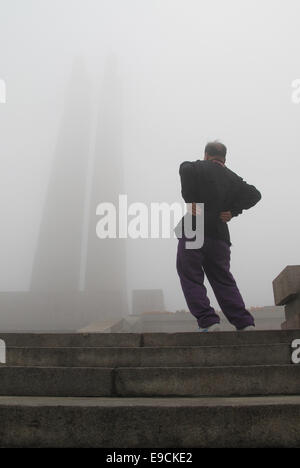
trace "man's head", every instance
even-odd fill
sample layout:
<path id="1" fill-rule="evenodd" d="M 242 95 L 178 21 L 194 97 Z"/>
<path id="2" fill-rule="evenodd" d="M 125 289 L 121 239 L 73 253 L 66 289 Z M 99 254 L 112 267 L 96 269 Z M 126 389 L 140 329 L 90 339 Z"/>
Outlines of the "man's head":
<path id="1" fill-rule="evenodd" d="M 226 157 L 227 149 L 225 145 L 217 141 L 215 141 L 207 144 L 205 148 L 205 153 L 204 160 L 210 160 L 215 159 L 225 163 L 226 159 Z"/>

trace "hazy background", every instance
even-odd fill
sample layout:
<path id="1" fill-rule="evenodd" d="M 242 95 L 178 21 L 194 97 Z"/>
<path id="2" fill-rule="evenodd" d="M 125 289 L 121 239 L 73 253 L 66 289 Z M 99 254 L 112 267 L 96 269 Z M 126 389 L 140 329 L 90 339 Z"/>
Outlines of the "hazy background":
<path id="1" fill-rule="evenodd" d="M 227 165 L 262 192 L 262 201 L 254 208 L 230 222 L 232 245 L 232 270 L 248 307 L 273 304 L 272 281 L 287 264 L 299 264 L 299 163 L 300 140 L 299 133 L 300 105 L 291 103 L 292 81 L 300 76 L 299 41 L 300 3 L 296 0 L 208 0 L 0 0 L 0 78 L 6 81 L 8 103 L 0 105 L 0 210 L 1 214 L 0 271 L 0 291 L 26 291 L 46 288 L 49 275 L 54 281 L 52 287 L 85 289 L 87 280 L 97 290 L 101 252 L 89 268 L 89 237 L 96 227 L 95 202 L 114 201 L 118 193 L 127 193 L 129 202 L 181 201 L 178 167 L 183 160 L 203 159 L 203 146 L 211 139 L 219 139 L 228 146 Z M 125 240 L 122 261 L 114 257 L 115 267 L 104 280 L 113 283 L 117 269 L 125 282 L 129 302 L 132 289 L 163 288 L 167 311 L 186 307 L 175 268 L 177 240 Z M 67 258 L 53 258 L 56 248 Z M 65 221 L 72 230 L 64 230 Z"/>

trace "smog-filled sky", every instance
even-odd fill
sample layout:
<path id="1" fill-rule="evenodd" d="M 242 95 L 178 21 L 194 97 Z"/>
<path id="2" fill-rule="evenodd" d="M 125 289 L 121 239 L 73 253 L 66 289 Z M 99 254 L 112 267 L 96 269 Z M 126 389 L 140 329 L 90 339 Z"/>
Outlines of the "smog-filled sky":
<path id="1" fill-rule="evenodd" d="M 98 282 L 108 289 L 116 282 L 125 282 L 128 301 L 134 289 L 163 289 L 166 310 L 187 309 L 176 271 L 177 239 L 128 239 L 120 241 L 96 239 L 96 205 L 101 202 L 116 202 L 118 194 L 127 194 L 129 203 L 182 202 L 178 169 L 181 161 L 203 159 L 204 146 L 208 141 L 218 139 L 228 146 L 227 166 L 261 191 L 262 199 L 255 207 L 230 221 L 232 270 L 247 306 L 273 305 L 272 281 L 286 265 L 299 264 L 299 248 L 300 142 L 299 137 L 300 105 L 293 101 L 293 82 L 300 77 L 299 44 L 300 3 L 295 0 L 99 0 L 0 0 L 0 79 L 6 83 L 6 103 L 0 104 L 1 198 L 1 256 L 0 291 L 19 291 L 51 289 L 97 289 Z M 104 275 L 100 252 L 113 267 Z M 210 288 L 208 288 L 212 304 L 218 307 Z"/>

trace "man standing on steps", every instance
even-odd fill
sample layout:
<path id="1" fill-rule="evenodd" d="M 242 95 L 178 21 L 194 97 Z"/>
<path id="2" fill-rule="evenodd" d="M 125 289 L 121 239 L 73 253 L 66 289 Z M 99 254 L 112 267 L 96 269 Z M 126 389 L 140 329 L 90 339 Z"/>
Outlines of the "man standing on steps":
<path id="1" fill-rule="evenodd" d="M 185 298 L 190 311 L 197 320 L 200 331 L 219 331 L 220 318 L 210 304 L 204 284 L 204 273 L 210 283 L 222 311 L 230 323 L 234 325 L 237 330 L 254 330 L 254 317 L 246 310 L 244 302 L 234 279 L 230 271 L 230 249 L 231 245 L 229 231 L 227 224 L 232 218 L 241 214 L 243 210 L 253 207 L 261 198 L 261 194 L 253 185 L 249 185 L 239 176 L 225 166 L 227 149 L 222 143 L 216 141 L 206 145 L 204 161 L 182 162 L 179 172 L 181 180 L 182 194 L 184 201 L 192 207 L 191 213 L 192 219 L 199 215 L 197 203 L 204 203 L 204 241 L 201 248 L 186 248 L 186 238 L 184 234 L 178 240 L 177 263 L 177 270 Z"/>

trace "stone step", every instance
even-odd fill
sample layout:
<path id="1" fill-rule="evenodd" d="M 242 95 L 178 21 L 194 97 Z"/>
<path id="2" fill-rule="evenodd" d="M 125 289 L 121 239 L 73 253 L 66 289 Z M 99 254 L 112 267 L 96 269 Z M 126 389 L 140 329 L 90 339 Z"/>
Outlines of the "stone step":
<path id="1" fill-rule="evenodd" d="M 120 347 L 62 348 L 7 347 L 6 353 L 7 365 L 14 366 L 30 366 L 57 367 L 61 366 L 72 367 L 162 367 L 202 366 L 259 365 L 287 364 L 291 363 L 291 348 L 289 343 L 280 343 L 276 344 L 266 344 L 213 346 L 169 347 L 147 347 L 133 348 Z"/>
<path id="2" fill-rule="evenodd" d="M 180 397 L 224 396 L 275 395 L 291 395 L 300 393 L 300 366 L 288 365 L 281 366 L 188 367 L 172 368 L 107 368 L 45 367 L 0 367 L 0 396 L 17 396 L 98 397 L 102 396 L 121 397 L 164 397 L 173 396 Z"/>
<path id="3" fill-rule="evenodd" d="M 141 396 L 146 397 L 179 396 L 197 397 L 204 396 L 234 396 L 265 395 L 291 395 L 300 394 L 300 367 L 292 365 L 272 366 L 195 367 L 163 368 L 129 368 L 117 369 L 115 380 L 115 391 L 118 396 L 134 397 Z"/>
<path id="4" fill-rule="evenodd" d="M 0 447 L 51 447 L 148 448 L 166 448 L 170 447 L 183 448 L 186 453 L 187 448 L 244 447 L 300 447 L 300 396 L 219 398 L 68 398 L 0 397 Z"/>
<path id="5" fill-rule="evenodd" d="M 261 344 L 290 343 L 296 338 L 300 338 L 300 330 L 258 330 L 256 331 L 240 332 L 230 331 L 211 333 L 203 333 L 197 332 L 183 333 L 0 333 L 0 339 L 4 340 L 8 346 L 27 347 L 25 346 L 36 347 L 135 347 L 192 346 L 234 345 L 245 344 Z"/>
<path id="6" fill-rule="evenodd" d="M 0 396 L 67 396 L 71 397 L 76 396 L 113 396 L 114 390 L 114 369 L 105 368 L 55 367 L 0 367 Z"/>
<path id="7" fill-rule="evenodd" d="M 153 347 L 174 346 L 208 346 L 231 345 L 262 344 L 269 344 L 286 343 L 290 344 L 295 339 L 300 338 L 300 330 L 294 329 L 292 330 L 261 330 L 240 332 L 234 331 L 215 332 L 203 333 L 199 332 L 193 333 L 143 333 L 143 338 L 142 340 L 143 346 Z"/>
<path id="8" fill-rule="evenodd" d="M 142 335 L 137 333 L 0 333 L 0 339 L 4 340 L 7 346 L 16 347 L 87 347 L 140 347 L 141 345 Z"/>

